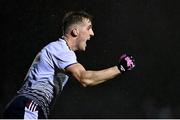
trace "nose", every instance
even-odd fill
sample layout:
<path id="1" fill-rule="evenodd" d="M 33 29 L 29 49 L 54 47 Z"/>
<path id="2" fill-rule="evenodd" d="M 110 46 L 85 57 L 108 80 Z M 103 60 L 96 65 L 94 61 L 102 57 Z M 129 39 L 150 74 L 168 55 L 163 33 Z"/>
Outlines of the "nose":
<path id="1" fill-rule="evenodd" d="M 94 36 L 94 33 L 92 29 L 90 31 L 90 35 L 91 37 Z"/>

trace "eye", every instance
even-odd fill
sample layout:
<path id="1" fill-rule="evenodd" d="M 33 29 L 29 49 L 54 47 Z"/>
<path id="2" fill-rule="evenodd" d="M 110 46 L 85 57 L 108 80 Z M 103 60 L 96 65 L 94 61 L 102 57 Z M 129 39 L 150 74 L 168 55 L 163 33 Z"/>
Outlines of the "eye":
<path id="1" fill-rule="evenodd" d="M 89 25 L 91 26 L 88 26 L 87 30 L 88 28 L 88 30 L 92 29 L 92 25 Z"/>

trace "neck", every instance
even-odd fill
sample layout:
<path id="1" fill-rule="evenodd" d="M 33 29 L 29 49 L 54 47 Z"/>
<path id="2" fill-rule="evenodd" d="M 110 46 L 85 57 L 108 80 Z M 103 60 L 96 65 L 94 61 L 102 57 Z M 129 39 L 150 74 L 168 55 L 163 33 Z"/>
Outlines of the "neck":
<path id="1" fill-rule="evenodd" d="M 75 43 L 75 39 L 73 37 L 67 36 L 62 36 L 62 37 L 65 41 L 70 50 L 75 51 L 76 50 Z"/>

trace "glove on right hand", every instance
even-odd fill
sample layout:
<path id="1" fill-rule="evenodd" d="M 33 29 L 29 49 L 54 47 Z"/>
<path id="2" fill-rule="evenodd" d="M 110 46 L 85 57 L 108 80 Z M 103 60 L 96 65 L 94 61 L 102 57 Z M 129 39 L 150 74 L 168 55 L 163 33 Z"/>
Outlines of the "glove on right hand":
<path id="1" fill-rule="evenodd" d="M 120 73 L 124 73 L 124 72 L 132 70 L 135 66 L 135 61 L 133 57 L 129 55 L 125 54 L 121 55 L 123 56 L 120 56 L 119 62 L 117 66 L 118 66 L 118 69 L 122 72 Z"/>

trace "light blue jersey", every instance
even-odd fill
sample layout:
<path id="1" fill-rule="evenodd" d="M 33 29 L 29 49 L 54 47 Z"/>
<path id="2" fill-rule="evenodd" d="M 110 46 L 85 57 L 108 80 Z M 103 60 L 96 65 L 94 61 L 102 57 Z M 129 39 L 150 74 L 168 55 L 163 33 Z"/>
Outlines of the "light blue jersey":
<path id="1" fill-rule="evenodd" d="M 18 92 L 19 95 L 22 95 L 30 98 L 37 102 L 42 108 L 46 116 L 49 114 L 49 108 L 53 102 L 53 101 L 57 94 L 61 92 L 64 86 L 68 80 L 68 76 L 64 73 L 66 67 L 72 64 L 77 63 L 76 55 L 75 55 L 74 51 L 70 50 L 66 43 L 64 39 L 60 39 L 58 40 L 50 43 L 46 46 L 38 53 L 31 66 L 26 76 L 24 85 L 23 86 Z"/>

